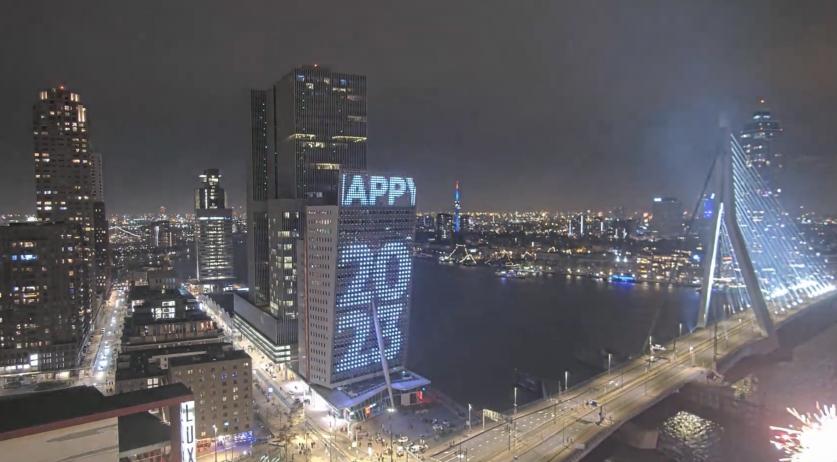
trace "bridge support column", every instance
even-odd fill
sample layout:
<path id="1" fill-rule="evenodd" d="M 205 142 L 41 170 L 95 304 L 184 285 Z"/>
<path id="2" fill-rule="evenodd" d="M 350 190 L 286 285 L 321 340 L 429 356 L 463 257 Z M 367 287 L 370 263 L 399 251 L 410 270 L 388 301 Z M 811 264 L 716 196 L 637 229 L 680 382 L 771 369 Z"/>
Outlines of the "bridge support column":
<path id="1" fill-rule="evenodd" d="M 699 327 L 706 327 L 712 300 L 713 279 L 717 265 L 717 260 L 720 244 L 720 236 L 725 228 L 741 273 L 760 331 L 765 337 L 774 335 L 775 329 L 756 275 L 754 267 L 737 221 L 735 202 L 733 166 L 733 148 L 739 148 L 728 127 L 723 127 L 718 156 L 713 174 L 717 189 L 711 235 L 705 258 L 703 285 L 697 323 Z"/>

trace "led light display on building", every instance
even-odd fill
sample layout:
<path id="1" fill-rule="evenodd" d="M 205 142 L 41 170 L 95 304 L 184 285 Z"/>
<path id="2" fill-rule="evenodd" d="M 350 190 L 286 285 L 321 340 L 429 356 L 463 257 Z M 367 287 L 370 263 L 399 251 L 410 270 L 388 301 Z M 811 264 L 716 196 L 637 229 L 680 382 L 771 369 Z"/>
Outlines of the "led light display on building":
<path id="1" fill-rule="evenodd" d="M 181 438 L 180 442 L 181 458 L 181 462 L 196 462 L 196 456 L 195 420 L 195 412 L 194 401 L 187 401 L 180 404 L 180 426 Z"/>
<path id="2" fill-rule="evenodd" d="M 342 173 L 340 188 L 342 193 L 337 230 L 337 259 L 335 297 L 335 330 L 333 348 L 332 382 L 338 382 L 382 371 L 382 367 L 375 326 L 372 316 L 373 304 L 377 313 L 388 366 L 392 369 L 403 365 L 408 328 L 412 266 L 412 244 L 415 228 L 415 185 L 411 177 Z"/>
<path id="3" fill-rule="evenodd" d="M 335 372 L 341 373 L 365 366 L 378 364 L 380 360 L 376 336 L 371 317 L 371 304 L 375 303 L 385 343 L 385 354 L 389 362 L 398 361 L 405 334 L 402 329 L 408 301 L 407 293 L 411 278 L 412 259 L 406 242 L 392 241 L 381 246 L 377 252 L 365 244 L 351 244 L 341 252 L 339 267 L 351 269 L 354 273 L 337 302 L 337 312 L 341 314 L 337 320 L 337 332 L 351 332 L 351 341 L 338 358 L 335 367 Z"/>
<path id="4" fill-rule="evenodd" d="M 339 189 L 340 193 L 340 203 L 341 207 L 364 206 L 409 206 L 414 207 L 416 202 L 416 189 L 414 181 L 411 177 L 372 175 L 361 173 L 355 173 L 345 172 L 341 174 Z"/>

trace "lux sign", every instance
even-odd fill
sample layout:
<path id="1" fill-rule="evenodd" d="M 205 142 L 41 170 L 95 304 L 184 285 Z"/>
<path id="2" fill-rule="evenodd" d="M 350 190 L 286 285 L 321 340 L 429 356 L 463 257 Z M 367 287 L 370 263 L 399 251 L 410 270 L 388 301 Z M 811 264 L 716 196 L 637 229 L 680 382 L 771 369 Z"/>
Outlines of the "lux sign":
<path id="1" fill-rule="evenodd" d="M 415 206 L 416 200 L 416 187 L 413 179 L 409 177 L 356 174 L 341 173 L 340 190 L 341 195 L 340 205 L 346 207 L 359 205 L 364 206 L 386 205 L 391 206 Z"/>
<path id="2" fill-rule="evenodd" d="M 181 439 L 180 443 L 181 457 L 181 462 L 195 462 L 196 458 L 195 420 L 195 414 L 194 401 L 188 401 L 180 404 L 180 425 Z"/>

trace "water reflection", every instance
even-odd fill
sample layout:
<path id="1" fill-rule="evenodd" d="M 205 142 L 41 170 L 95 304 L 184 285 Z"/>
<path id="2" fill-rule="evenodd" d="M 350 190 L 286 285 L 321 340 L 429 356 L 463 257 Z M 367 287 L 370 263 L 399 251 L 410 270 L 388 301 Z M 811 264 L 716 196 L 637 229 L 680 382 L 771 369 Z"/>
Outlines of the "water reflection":
<path id="1" fill-rule="evenodd" d="M 664 421 L 660 428 L 660 438 L 659 447 L 662 452 L 680 462 L 719 462 L 723 460 L 721 452 L 721 442 L 724 431 L 723 427 L 714 422 L 685 411 L 681 411 Z"/>

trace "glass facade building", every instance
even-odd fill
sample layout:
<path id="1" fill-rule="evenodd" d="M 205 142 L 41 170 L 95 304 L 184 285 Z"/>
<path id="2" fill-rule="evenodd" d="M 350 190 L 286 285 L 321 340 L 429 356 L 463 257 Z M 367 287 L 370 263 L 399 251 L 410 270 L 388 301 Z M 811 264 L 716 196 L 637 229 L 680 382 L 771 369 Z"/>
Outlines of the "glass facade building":
<path id="1" fill-rule="evenodd" d="M 209 286 L 208 290 L 212 291 L 221 290 L 224 284 L 234 280 L 232 238 L 232 210 L 226 207 L 226 195 L 224 190 L 220 185 L 221 173 L 216 169 L 207 169 L 200 176 L 201 184 L 195 193 L 195 208 L 196 219 L 195 238 L 197 257 L 197 276 L 200 283 Z"/>
<path id="2" fill-rule="evenodd" d="M 293 324 L 294 335 L 283 340 L 296 345 L 298 242 L 303 235 L 305 222 L 304 213 L 306 205 L 337 204 L 338 173 L 341 168 L 366 169 L 366 80 L 364 76 L 337 72 L 315 65 L 295 68 L 268 89 L 251 91 L 251 152 L 249 164 L 247 207 L 248 223 L 248 281 L 250 301 L 279 321 Z"/>

